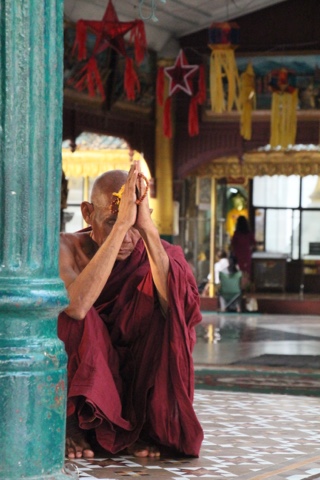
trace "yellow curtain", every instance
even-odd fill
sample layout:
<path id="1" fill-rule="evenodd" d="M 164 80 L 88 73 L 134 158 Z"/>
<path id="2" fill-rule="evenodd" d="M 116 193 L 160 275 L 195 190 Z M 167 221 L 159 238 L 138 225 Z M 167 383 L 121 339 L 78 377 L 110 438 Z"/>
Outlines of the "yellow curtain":
<path id="1" fill-rule="evenodd" d="M 226 111 L 231 112 L 234 106 L 235 106 L 238 111 L 240 107 L 239 103 L 240 79 L 235 59 L 234 51 L 232 48 L 212 47 L 211 45 L 212 51 L 210 61 L 210 85 L 211 109 L 216 113 L 222 113 Z M 225 78 L 227 82 L 227 91 L 225 95 L 224 82 Z"/>
<path id="2" fill-rule="evenodd" d="M 274 92 L 272 95 L 271 124 L 271 134 L 270 143 L 271 147 L 275 147 L 280 146 L 284 148 L 288 147 L 288 145 L 294 145 L 295 143 L 297 124 L 298 91 L 296 88 L 292 93 L 284 92 Z"/>
<path id="3" fill-rule="evenodd" d="M 255 76 L 253 68 L 251 64 L 248 64 L 246 71 L 241 75 L 240 103 L 241 112 L 240 125 L 240 133 L 242 137 L 246 140 L 250 140 L 252 133 L 252 110 L 255 109 L 256 103 L 255 80 Z"/>

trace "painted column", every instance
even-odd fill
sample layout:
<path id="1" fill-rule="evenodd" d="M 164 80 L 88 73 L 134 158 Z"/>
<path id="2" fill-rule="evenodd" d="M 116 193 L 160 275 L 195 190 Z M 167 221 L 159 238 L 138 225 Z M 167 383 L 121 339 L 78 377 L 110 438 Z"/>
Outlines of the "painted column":
<path id="1" fill-rule="evenodd" d="M 156 126 L 155 153 L 156 193 L 156 200 L 153 215 L 156 225 L 162 238 L 171 241 L 173 233 L 173 214 L 174 210 L 173 195 L 173 140 L 165 137 L 163 133 L 163 107 L 156 104 Z M 157 66 L 169 66 L 173 64 L 173 61 L 160 60 Z M 166 89 L 164 97 L 166 99 L 168 88 L 168 82 L 166 77 L 165 80 Z"/>
<path id="2" fill-rule="evenodd" d="M 209 296 L 212 297 L 215 295 L 215 285 L 214 278 L 215 280 L 214 271 L 215 256 L 216 246 L 216 214 L 217 195 L 216 190 L 216 180 L 213 176 L 211 179 L 211 211 L 210 234 L 210 273 L 211 279 L 209 285 Z"/>
<path id="3" fill-rule="evenodd" d="M 56 326 L 58 313 L 67 303 L 66 293 L 58 273 L 58 247 L 60 212 L 62 106 L 62 52 L 63 0 L 0 0 L 0 200 L 0 399 L 0 479 L 31 479 L 52 480 L 69 478 L 62 472 L 64 457 L 66 390 L 66 356 L 63 344 L 57 338 Z"/>

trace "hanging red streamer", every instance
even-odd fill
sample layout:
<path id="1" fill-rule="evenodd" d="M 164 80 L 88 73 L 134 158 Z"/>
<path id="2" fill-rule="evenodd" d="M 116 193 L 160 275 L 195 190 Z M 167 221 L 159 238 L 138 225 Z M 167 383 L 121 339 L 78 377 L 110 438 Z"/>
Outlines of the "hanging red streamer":
<path id="1" fill-rule="evenodd" d="M 198 100 L 196 96 L 191 99 L 189 106 L 188 125 L 188 132 L 190 136 L 194 136 L 199 134 L 199 130 L 198 111 Z"/>
<path id="2" fill-rule="evenodd" d="M 143 61 L 147 47 L 147 44 L 145 31 L 144 24 L 141 20 L 137 20 L 130 34 L 130 42 L 134 44 L 135 52 L 135 58 L 138 64 L 139 64 Z"/>

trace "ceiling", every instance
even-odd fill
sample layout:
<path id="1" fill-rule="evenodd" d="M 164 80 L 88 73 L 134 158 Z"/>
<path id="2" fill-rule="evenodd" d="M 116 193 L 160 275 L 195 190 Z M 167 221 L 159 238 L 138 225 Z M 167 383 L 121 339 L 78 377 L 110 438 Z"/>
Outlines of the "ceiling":
<path id="1" fill-rule="evenodd" d="M 208 28 L 212 22 L 220 22 L 233 19 L 285 1 L 286 0 L 113 0 L 113 4 L 118 15 L 120 21 L 128 21 L 139 18 L 144 18 L 148 47 L 165 57 L 175 57 L 179 49 L 178 38 Z M 64 7 L 65 19 L 72 22 L 82 19 L 91 20 L 101 20 L 109 0 L 64 0 Z M 157 19 L 152 19 L 152 12 Z"/>

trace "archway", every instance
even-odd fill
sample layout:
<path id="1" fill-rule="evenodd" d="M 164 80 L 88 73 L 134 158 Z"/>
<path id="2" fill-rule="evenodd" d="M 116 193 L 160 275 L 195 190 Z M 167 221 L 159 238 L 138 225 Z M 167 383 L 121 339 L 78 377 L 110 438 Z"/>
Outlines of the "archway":
<path id="1" fill-rule="evenodd" d="M 81 202 L 89 199 L 92 185 L 96 177 L 109 170 L 119 169 L 128 171 L 131 165 L 134 160 L 140 160 L 142 171 L 145 176 L 150 180 L 150 172 L 147 164 L 142 154 L 131 149 L 127 142 L 121 138 L 84 132 L 76 139 L 76 149 L 72 151 L 68 140 L 65 140 L 62 145 L 62 168 L 68 182 L 68 197 L 65 207 L 63 211 L 62 230 L 72 232 L 84 227 L 80 209 Z"/>

